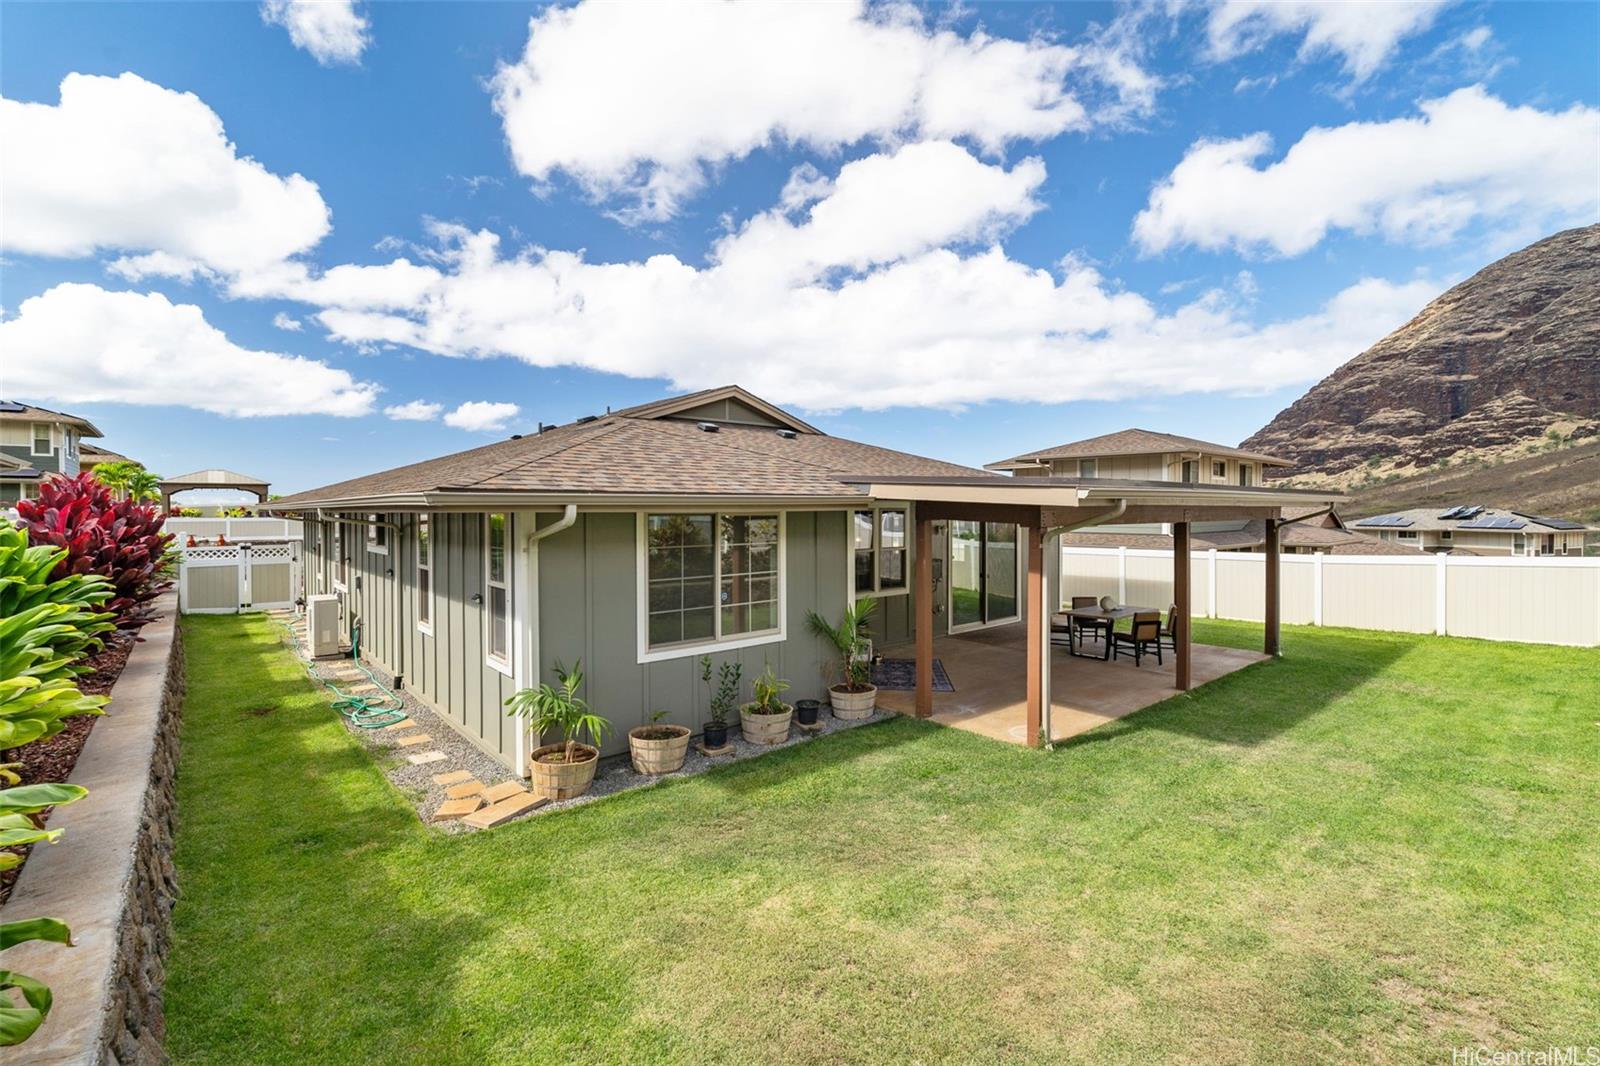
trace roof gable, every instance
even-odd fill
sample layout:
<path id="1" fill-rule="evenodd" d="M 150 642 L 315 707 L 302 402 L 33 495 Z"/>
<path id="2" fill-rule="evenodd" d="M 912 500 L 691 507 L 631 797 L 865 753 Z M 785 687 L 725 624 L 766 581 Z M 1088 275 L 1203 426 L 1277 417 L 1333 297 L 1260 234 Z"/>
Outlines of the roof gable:
<path id="1" fill-rule="evenodd" d="M 1130 428 L 1023 454 L 988 465 L 988 469 L 1005 469 L 1017 465 L 1031 465 L 1054 459 L 1090 458 L 1192 451 L 1280 466 L 1291 466 L 1290 461 L 1281 458 L 1188 437 L 1136 428 Z"/>
<path id="2" fill-rule="evenodd" d="M 786 411 L 765 401 L 737 385 L 729 385 L 654 402 L 613 412 L 618 417 L 645 419 L 677 418 L 782 427 L 804 433 L 821 434 L 820 430 Z"/>

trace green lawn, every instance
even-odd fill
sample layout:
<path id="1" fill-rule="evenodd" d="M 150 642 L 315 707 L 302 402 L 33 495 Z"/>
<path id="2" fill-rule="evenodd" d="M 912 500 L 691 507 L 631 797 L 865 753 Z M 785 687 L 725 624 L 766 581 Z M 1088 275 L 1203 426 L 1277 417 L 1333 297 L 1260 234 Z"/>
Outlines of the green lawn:
<path id="1" fill-rule="evenodd" d="M 1282 662 L 1262 664 L 1078 738 L 1045 754 L 906 719 L 864 728 L 701 776 L 471 836 L 449 838 L 423 827 L 279 646 L 274 624 L 261 617 L 190 616 L 177 860 L 181 889 L 166 1001 L 170 1050 L 180 1062 L 889 1061 L 1368 1059 L 1449 1062 L 1449 1048 L 1479 1041 L 1501 1047 L 1600 1043 L 1600 652 L 1287 627 Z M 1197 623 L 1201 641 L 1255 646 L 1260 631 L 1246 625 Z"/>

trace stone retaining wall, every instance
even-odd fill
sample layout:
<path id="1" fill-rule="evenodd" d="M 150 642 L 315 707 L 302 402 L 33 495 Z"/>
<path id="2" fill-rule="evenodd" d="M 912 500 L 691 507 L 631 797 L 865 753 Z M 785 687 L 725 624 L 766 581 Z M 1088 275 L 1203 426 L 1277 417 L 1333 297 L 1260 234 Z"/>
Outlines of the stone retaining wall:
<path id="1" fill-rule="evenodd" d="M 35 846 L 2 913 L 9 920 L 48 915 L 65 920 L 73 931 L 74 947 L 31 942 L 6 951 L 4 965 L 43 981 L 53 989 L 54 1006 L 46 1022 L 27 1043 L 6 1052 L 6 1063 L 142 1064 L 167 1062 L 162 997 L 172 908 L 177 891 L 171 857 L 175 816 L 175 774 L 185 665 L 173 593 L 160 599 L 157 620 L 146 626 L 113 690 L 106 716 L 96 723 L 69 780 L 90 790 L 86 798 L 54 811 L 48 824 L 65 832 L 58 844 Z"/>

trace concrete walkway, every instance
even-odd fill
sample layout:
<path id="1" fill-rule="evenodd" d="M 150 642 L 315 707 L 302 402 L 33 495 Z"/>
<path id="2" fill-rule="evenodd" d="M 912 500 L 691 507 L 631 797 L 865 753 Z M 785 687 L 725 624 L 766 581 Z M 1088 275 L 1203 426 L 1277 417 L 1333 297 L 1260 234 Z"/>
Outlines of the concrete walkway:
<path id="1" fill-rule="evenodd" d="M 934 656 L 942 661 L 956 692 L 935 692 L 933 720 L 998 740 L 1026 744 L 1025 628 L 1019 623 L 982 631 L 935 639 Z M 1176 695 L 1174 656 L 1164 653 L 1165 663 L 1159 665 L 1148 655 L 1138 668 L 1130 657 L 1109 661 L 1071 656 L 1064 645 L 1052 645 L 1052 739 L 1061 741 Z M 1258 652 L 1196 644 L 1192 646 L 1192 679 L 1197 686 L 1269 657 Z M 879 691 L 878 707 L 914 715 L 914 691 Z M 913 644 L 882 647 L 884 657 L 915 658 Z M 1090 641 L 1083 646 L 1086 652 L 1098 651 L 1100 644 Z"/>

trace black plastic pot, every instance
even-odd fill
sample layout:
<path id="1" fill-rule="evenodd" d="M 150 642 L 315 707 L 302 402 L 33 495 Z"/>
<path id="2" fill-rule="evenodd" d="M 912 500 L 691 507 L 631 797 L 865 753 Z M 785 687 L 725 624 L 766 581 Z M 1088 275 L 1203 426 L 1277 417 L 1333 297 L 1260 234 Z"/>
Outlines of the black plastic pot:
<path id="1" fill-rule="evenodd" d="M 820 710 L 820 701 L 813 699 L 802 699 L 795 702 L 795 713 L 798 723 L 804 725 L 812 725 L 817 722 Z"/>
<path id="2" fill-rule="evenodd" d="M 703 729 L 703 744 L 709 749 L 716 749 L 726 745 L 728 737 L 728 727 L 725 723 L 720 725 L 708 724 Z"/>

